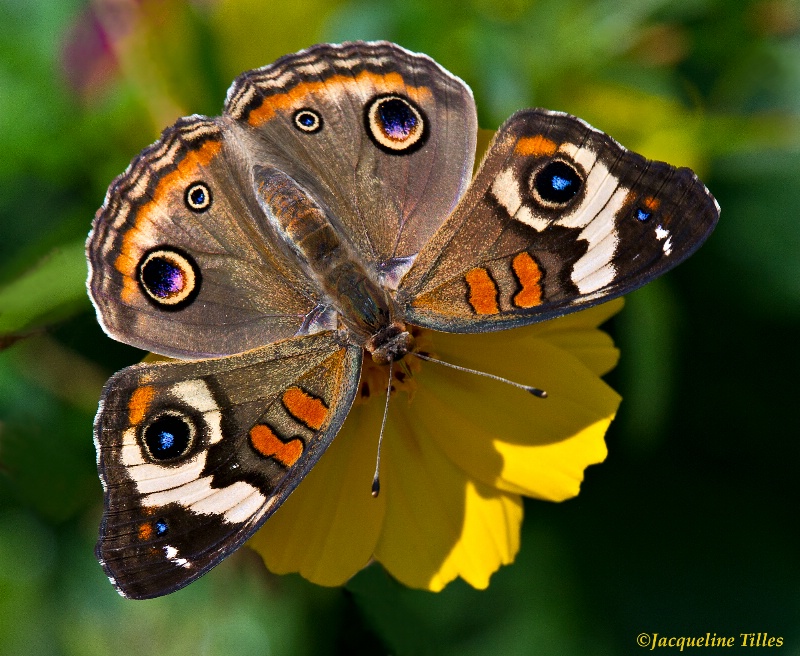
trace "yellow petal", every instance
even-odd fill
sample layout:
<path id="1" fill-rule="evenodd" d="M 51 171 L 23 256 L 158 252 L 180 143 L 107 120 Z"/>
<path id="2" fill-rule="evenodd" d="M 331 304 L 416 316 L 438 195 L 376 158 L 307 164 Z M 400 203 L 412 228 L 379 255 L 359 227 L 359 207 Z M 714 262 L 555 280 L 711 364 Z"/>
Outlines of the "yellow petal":
<path id="1" fill-rule="evenodd" d="M 474 587 L 485 588 L 491 575 L 500 565 L 512 562 L 519 547 L 519 529 L 522 519 L 522 503 L 518 496 L 500 492 L 470 478 L 450 461 L 424 433 L 418 433 L 414 424 L 416 412 L 412 405 L 392 408 L 390 426 L 385 437 L 381 476 L 382 492 L 387 504 L 383 531 L 374 555 L 392 575 L 407 586 L 438 591 L 459 575 Z"/>
<path id="2" fill-rule="evenodd" d="M 549 395 L 547 399 L 540 399 L 502 383 L 428 363 L 417 376 L 419 387 L 413 404 L 420 430 L 431 437 L 455 464 L 482 482 L 509 492 L 558 501 L 577 495 L 586 466 L 605 459 L 604 434 L 618 407 L 621 398 L 576 357 L 542 339 L 531 338 L 518 331 L 506 334 L 501 333 L 473 336 L 435 335 L 434 351 L 443 360 L 496 374 L 545 389 Z"/>
<path id="3" fill-rule="evenodd" d="M 425 587 L 432 591 L 438 591 L 457 576 L 463 579 L 474 588 L 483 589 L 488 587 L 491 575 L 501 566 L 512 563 L 519 549 L 520 541 L 520 529 L 523 518 L 523 503 L 518 495 L 500 492 L 471 479 L 466 485 L 465 518 L 460 537 L 436 574 Z"/>
<path id="4" fill-rule="evenodd" d="M 622 297 L 598 306 L 530 327 L 532 336 L 545 339 L 552 344 L 563 348 L 577 357 L 597 375 L 603 375 L 615 367 L 619 358 L 619 351 L 614 347 L 613 342 L 608 334 L 596 328 L 622 309 L 625 301 Z"/>
<path id="5" fill-rule="evenodd" d="M 386 496 L 381 494 L 377 499 L 371 496 L 371 485 L 375 464 L 377 441 L 383 409 L 379 402 L 354 406 L 340 432 L 324 455 L 290 497 L 252 538 L 248 544 L 260 554 L 268 568 L 275 573 L 299 572 L 303 577 L 317 584 L 330 586 L 341 585 L 368 563 L 378 540 L 385 512 Z"/>
<path id="6" fill-rule="evenodd" d="M 533 325 L 529 328 L 538 336 L 546 334 L 583 329 L 588 330 L 596 328 L 604 323 L 614 315 L 623 309 L 625 302 L 624 297 L 620 297 L 613 300 L 570 314 Z"/>

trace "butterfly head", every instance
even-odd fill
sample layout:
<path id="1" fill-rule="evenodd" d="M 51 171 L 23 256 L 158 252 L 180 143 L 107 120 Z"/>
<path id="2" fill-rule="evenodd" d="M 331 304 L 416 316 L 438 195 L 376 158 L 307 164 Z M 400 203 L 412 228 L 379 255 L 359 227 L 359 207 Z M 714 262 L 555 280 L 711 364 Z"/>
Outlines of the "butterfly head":
<path id="1" fill-rule="evenodd" d="M 375 363 L 384 365 L 401 360 L 407 354 L 413 350 L 414 344 L 414 338 L 403 323 L 395 321 L 373 335 L 365 344 L 365 348 Z"/>

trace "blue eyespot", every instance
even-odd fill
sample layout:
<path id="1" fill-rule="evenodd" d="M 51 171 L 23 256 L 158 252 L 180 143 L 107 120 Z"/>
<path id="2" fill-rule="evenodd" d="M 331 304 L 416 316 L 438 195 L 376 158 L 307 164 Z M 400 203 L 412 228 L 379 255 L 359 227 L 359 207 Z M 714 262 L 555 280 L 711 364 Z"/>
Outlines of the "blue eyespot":
<path id="1" fill-rule="evenodd" d="M 296 127 L 303 132 L 310 133 L 318 132 L 323 126 L 323 121 L 321 115 L 314 110 L 306 108 L 296 111 L 293 118 Z"/>
<path id="2" fill-rule="evenodd" d="M 164 535 L 168 530 L 168 526 L 165 520 L 159 518 L 154 524 L 155 531 L 158 536 Z"/>
<path id="3" fill-rule="evenodd" d="M 581 176 L 573 166 L 561 160 L 556 160 L 550 162 L 534 173 L 532 188 L 535 199 L 546 207 L 561 207 L 567 205 L 579 192 L 583 183 Z"/>
<path id="4" fill-rule="evenodd" d="M 159 461 L 173 460 L 186 454 L 189 450 L 193 436 L 193 428 L 183 416 L 169 414 L 160 416 L 147 427 L 144 432 L 144 441 L 148 451 L 152 458 Z"/>
<path id="5" fill-rule="evenodd" d="M 204 182 L 195 182 L 187 187 L 185 195 L 185 201 L 187 208 L 193 212 L 199 213 L 205 211 L 211 206 L 212 196 L 209 188 Z"/>
<path id="6" fill-rule="evenodd" d="M 635 212 L 635 216 L 639 221 L 644 222 L 650 219 L 652 215 L 652 212 L 646 211 L 638 207 Z"/>
<path id="7" fill-rule="evenodd" d="M 192 205 L 205 205 L 207 197 L 206 191 L 202 188 L 195 188 L 189 196 L 191 201 Z"/>

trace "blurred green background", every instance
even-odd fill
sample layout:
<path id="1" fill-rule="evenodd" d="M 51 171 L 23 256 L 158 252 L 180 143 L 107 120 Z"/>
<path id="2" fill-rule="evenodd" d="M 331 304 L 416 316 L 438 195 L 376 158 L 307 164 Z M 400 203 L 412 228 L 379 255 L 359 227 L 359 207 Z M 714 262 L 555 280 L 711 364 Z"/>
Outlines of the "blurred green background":
<path id="1" fill-rule="evenodd" d="M 0 653 L 5 654 L 442 654 L 636 654 L 639 632 L 685 635 L 761 633 L 785 637 L 781 653 L 800 654 L 800 579 L 798 386 L 800 311 L 800 4 L 791 1 L 667 0 L 501 0 L 356 2 L 340 0 L 59 0 L 0 0 L 0 382 Z M 573 112 L 643 154 L 694 168 L 722 205 L 721 223 L 705 247 L 681 268 L 634 294 L 609 328 L 623 351 L 621 365 L 608 379 L 625 400 L 608 436 L 608 462 L 589 469 L 580 497 L 560 505 L 528 501 L 518 562 L 499 571 L 483 593 L 457 582 L 438 595 L 405 589 L 371 566 L 342 589 L 322 589 L 293 576 L 270 576 L 253 553 L 243 549 L 202 580 L 166 598 L 147 602 L 126 602 L 111 588 L 92 555 L 102 504 L 90 428 L 102 384 L 112 372 L 143 357 L 141 352 L 106 339 L 85 296 L 83 242 L 110 180 L 175 117 L 192 113 L 219 114 L 227 87 L 238 73 L 319 41 L 385 38 L 430 55 L 473 87 L 482 128 L 494 129 L 519 107 L 538 106 Z"/>

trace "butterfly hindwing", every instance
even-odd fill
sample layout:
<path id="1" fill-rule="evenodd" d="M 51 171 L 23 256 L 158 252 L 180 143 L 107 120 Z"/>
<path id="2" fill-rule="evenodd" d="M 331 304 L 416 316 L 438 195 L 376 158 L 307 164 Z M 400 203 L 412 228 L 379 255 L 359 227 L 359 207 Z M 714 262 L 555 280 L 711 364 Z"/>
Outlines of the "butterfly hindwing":
<path id="1" fill-rule="evenodd" d="M 104 484 L 106 509 L 96 552 L 105 569 L 121 593 L 132 598 L 154 597 L 178 589 L 201 575 L 244 542 L 282 503 L 324 452 L 345 419 L 357 389 L 362 350 L 341 344 L 336 332 L 290 339 L 239 355 L 213 360 L 135 365 L 118 373 L 107 384 L 95 426 L 99 470 Z"/>
<path id="2" fill-rule="evenodd" d="M 720 213 L 715 201 L 691 170 L 648 160 L 621 147 L 617 142 L 572 116 L 543 110 L 525 110 L 514 115 L 500 128 L 477 175 L 456 210 L 423 249 L 398 289 L 398 300 L 406 320 L 417 325 L 456 332 L 495 330 L 530 323 L 577 310 L 631 291 L 686 259 L 712 231 Z"/>

